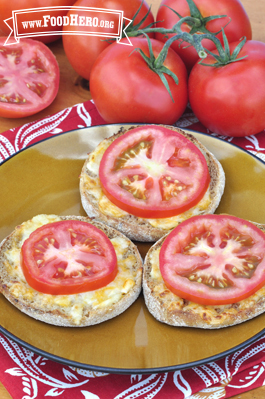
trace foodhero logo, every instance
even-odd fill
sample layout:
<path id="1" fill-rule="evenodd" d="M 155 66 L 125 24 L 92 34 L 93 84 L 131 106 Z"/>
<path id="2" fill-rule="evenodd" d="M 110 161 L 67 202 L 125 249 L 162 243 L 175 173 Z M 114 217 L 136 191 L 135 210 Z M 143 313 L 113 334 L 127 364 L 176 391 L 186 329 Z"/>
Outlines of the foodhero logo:
<path id="1" fill-rule="evenodd" d="M 98 17 L 84 16 L 79 16 L 75 14 L 70 14 L 70 16 L 60 16 L 56 17 L 48 15 L 43 16 L 43 23 L 42 27 L 47 27 L 50 25 L 49 24 L 54 27 L 55 26 L 61 27 L 62 26 L 81 26 L 96 27 L 109 28 L 114 29 L 115 25 L 114 21 L 105 20 L 103 19 L 98 20 L 100 19 Z M 24 27 L 27 22 L 27 24 L 26 29 L 28 25 L 28 21 L 24 21 Z M 42 21 L 32 21 L 41 23 Z"/>
<path id="2" fill-rule="evenodd" d="M 46 7 L 18 10 L 12 11 L 12 17 L 3 21 L 10 29 L 10 33 L 4 45 L 12 44 L 14 40 L 18 43 L 21 38 L 30 38 L 39 36 L 60 35 L 64 34 L 71 35 L 80 35 L 97 36 L 115 39 L 120 42 L 123 32 L 128 41 L 121 44 L 132 45 L 126 34 L 126 30 L 132 21 L 124 16 L 122 11 L 97 8 L 87 7 L 62 7 Z M 61 30 L 67 25 L 67 30 Z M 71 26 L 76 28 L 71 32 Z M 76 27 L 80 26 L 80 32 Z"/>

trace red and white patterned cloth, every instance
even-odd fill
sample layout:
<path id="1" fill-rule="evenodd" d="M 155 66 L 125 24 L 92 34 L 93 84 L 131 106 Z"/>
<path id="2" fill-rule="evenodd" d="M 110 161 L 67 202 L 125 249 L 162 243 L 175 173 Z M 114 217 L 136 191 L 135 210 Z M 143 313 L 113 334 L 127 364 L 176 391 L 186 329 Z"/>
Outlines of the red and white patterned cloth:
<path id="1" fill-rule="evenodd" d="M 39 399 L 51 397 L 82 399 L 164 399 L 172 398 L 177 399 L 213 399 L 228 398 L 241 393 L 264 385 L 265 377 L 265 335 L 247 347 L 220 360 L 197 367 L 174 372 L 138 375 L 125 375 L 107 374 L 73 368 L 53 361 L 33 353 L 0 334 L 0 380 L 14 399 Z M 41 120 L 29 123 L 0 134 L 0 163 L 20 150 L 39 141 L 63 132 L 88 126 L 100 125 L 105 123 L 98 113 L 92 101 L 87 101 L 64 110 Z M 241 138 L 218 137 L 237 145 L 251 152 L 265 161 L 265 130 L 257 135 Z M 183 116 L 176 124 L 177 126 L 211 134 L 217 136 L 203 127 L 188 108 Z"/>

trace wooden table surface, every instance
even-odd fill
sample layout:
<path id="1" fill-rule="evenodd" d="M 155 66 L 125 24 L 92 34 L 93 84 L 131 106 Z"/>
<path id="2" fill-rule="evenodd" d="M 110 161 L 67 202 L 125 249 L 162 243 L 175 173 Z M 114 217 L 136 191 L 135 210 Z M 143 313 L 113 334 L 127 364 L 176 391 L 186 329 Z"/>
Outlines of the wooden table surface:
<path id="1" fill-rule="evenodd" d="M 71 67 L 64 53 L 61 41 L 59 40 L 49 45 L 49 46 L 56 56 L 59 64 L 61 76 L 59 92 L 56 99 L 48 108 L 41 112 L 28 118 L 18 119 L 10 119 L 0 118 L 0 133 L 10 129 L 55 113 L 67 107 L 90 99 L 91 96 L 86 84 Z M 253 31 L 253 39 L 265 42 L 265 28 L 263 25 L 263 17 L 265 14 L 265 1 L 249 0 L 241 0 L 250 18 Z M 263 399 L 265 396 L 265 386 L 236 396 L 234 396 L 234 399 Z M 0 382 L 0 399 L 12 399 L 11 397 L 2 384 Z M 153 12 L 155 15 L 160 3 L 160 0 L 146 0 L 152 7 Z"/>

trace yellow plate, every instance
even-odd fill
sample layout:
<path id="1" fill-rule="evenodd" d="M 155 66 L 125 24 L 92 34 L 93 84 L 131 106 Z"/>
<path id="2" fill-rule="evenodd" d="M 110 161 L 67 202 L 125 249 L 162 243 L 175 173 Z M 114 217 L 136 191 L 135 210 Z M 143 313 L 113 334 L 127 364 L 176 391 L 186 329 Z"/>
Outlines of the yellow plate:
<path id="1" fill-rule="evenodd" d="M 147 312 L 142 296 L 123 314 L 111 320 L 92 327 L 74 328 L 57 327 L 34 320 L 18 310 L 0 294 L 0 332 L 27 348 L 53 360 L 73 366 L 99 371 L 119 373 L 141 373 L 177 370 L 216 360 L 245 346 L 262 335 L 265 322 L 265 314 L 239 325 L 219 330 L 203 330 L 191 328 L 176 328 L 158 322 Z M 62 134 L 41 142 L 20 152 L 2 164 L 0 170 L 1 201 L 0 206 L 0 240 L 10 233 L 16 225 L 40 213 L 66 215 L 85 215 L 79 197 L 79 176 L 85 157 L 101 140 L 117 131 L 120 125 L 109 125 L 86 128 Z M 233 145 L 208 135 L 192 132 L 221 162 L 226 174 L 226 188 L 217 213 L 226 213 L 265 224 L 265 165 L 262 161 Z M 149 244 L 139 244 L 139 249 L 144 257 Z"/>

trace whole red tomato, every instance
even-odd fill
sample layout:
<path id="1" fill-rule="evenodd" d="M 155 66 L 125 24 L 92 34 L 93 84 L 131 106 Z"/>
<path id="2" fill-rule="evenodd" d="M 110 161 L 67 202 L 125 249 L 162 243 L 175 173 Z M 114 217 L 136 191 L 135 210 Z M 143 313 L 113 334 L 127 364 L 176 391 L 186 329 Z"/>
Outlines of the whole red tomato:
<path id="1" fill-rule="evenodd" d="M 63 37 L 63 44 L 66 55 L 70 63 L 74 69 L 79 75 L 88 80 L 90 79 L 90 75 L 91 69 L 96 59 L 101 52 L 112 43 L 107 41 L 105 37 L 80 35 L 71 35 L 65 34 Z M 148 13 L 149 7 L 145 0 L 78 0 L 74 5 L 74 7 L 93 7 L 106 9 L 124 11 L 124 18 L 132 19 L 139 8 L 142 5 L 141 9 L 134 22 L 134 25 L 138 24 L 147 13 Z M 87 30 L 87 26 L 72 26 L 64 26 L 63 30 L 64 34 L 70 31 L 73 32 L 83 30 Z M 154 22 L 154 18 L 151 12 L 150 12 L 147 18 L 141 25 L 142 28 Z M 87 16 L 86 12 L 81 10 L 77 12 L 79 13 L 71 11 L 71 14 L 77 14 L 80 16 Z"/>
<path id="2" fill-rule="evenodd" d="M 240 40 L 244 35 L 249 41 L 252 37 L 252 32 L 249 18 L 240 0 L 193 0 L 200 12 L 203 18 L 215 15 L 225 15 L 228 17 L 206 22 L 206 27 L 209 31 L 214 33 L 220 31 L 222 27 L 228 24 L 225 28 L 225 33 L 229 42 Z M 163 27 L 169 29 L 179 21 L 179 17 L 171 10 L 167 7 L 170 7 L 178 12 L 183 17 L 190 16 L 190 11 L 187 0 L 163 0 L 159 8 L 157 15 L 157 21 L 162 21 L 157 23 L 157 27 Z M 175 41 L 172 45 L 172 48 L 180 55 L 189 72 L 198 59 L 197 53 L 193 47 L 184 42 Z M 208 40 L 203 40 L 203 46 L 210 50 L 214 49 L 214 44 Z M 166 42 L 166 38 L 160 33 L 156 33 L 155 38 Z M 182 30 L 189 31 L 190 29 L 187 24 L 182 24 Z M 220 33 L 216 36 L 222 41 L 222 33 Z"/>
<path id="3" fill-rule="evenodd" d="M 18 0 L 14 1 L 6 0 L 0 0 L 0 32 L 2 36 L 10 34 L 10 30 L 4 21 L 4 20 L 12 17 L 12 10 L 23 10 L 31 8 L 47 7 L 66 6 L 72 6 L 76 0 Z M 36 36 L 36 39 L 45 43 L 49 43 L 58 39 L 60 37 L 57 35 L 45 35 L 41 36 Z M 18 22 L 18 26 L 19 32 L 27 33 L 40 32 L 40 28 L 35 25 L 35 27 L 30 27 L 26 28 L 22 27 L 21 22 Z M 49 11 L 49 15 L 56 17 L 66 15 L 67 11 Z M 43 12 L 39 13 L 34 11 L 34 21 L 43 21 Z M 27 14 L 23 13 L 21 16 L 21 21 L 28 21 Z M 49 32 L 52 30 L 57 30 L 61 27 L 56 26 L 52 27 L 49 26 Z M 31 13 L 31 20 L 33 20 Z M 35 38 L 33 35 L 31 38 Z"/>
<path id="4" fill-rule="evenodd" d="M 236 137 L 251 135 L 258 133 L 265 128 L 265 43 L 250 40 L 245 43 L 237 58 L 248 56 L 244 59 L 220 67 L 204 66 L 197 63 L 193 68 L 189 77 L 189 100 L 193 111 L 203 125 L 218 134 Z M 214 64 L 214 57 L 208 56 L 204 62 Z M 234 50 L 238 42 L 230 44 L 231 53 Z"/>
<path id="5" fill-rule="evenodd" d="M 156 123 L 172 124 L 178 120 L 186 108 L 187 102 L 187 71 L 183 62 L 177 54 L 170 48 L 163 64 L 178 77 L 179 82 L 177 85 L 171 76 L 165 75 L 174 100 L 173 102 L 170 95 L 158 74 L 151 69 L 138 51 L 132 51 L 137 49 L 141 49 L 145 55 L 150 56 L 147 39 L 145 38 L 132 38 L 131 41 L 134 47 L 116 43 L 114 43 L 102 52 L 95 62 L 91 72 L 90 83 L 90 89 L 92 97 L 99 112 L 106 122 L 112 123 L 131 122 Z M 163 43 L 154 39 L 150 39 L 152 46 L 155 59 L 163 48 Z"/>

